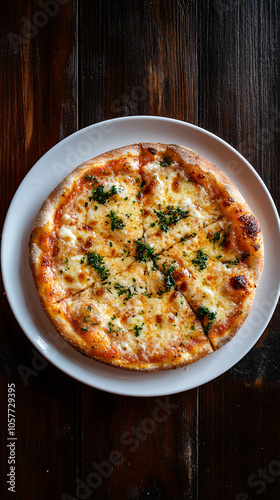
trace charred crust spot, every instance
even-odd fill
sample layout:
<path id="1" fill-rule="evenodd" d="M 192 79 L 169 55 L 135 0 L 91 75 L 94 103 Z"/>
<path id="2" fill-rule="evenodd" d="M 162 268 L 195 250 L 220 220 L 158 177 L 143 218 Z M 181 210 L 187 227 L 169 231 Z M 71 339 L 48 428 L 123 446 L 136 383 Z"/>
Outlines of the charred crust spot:
<path id="1" fill-rule="evenodd" d="M 246 215 L 242 215 L 239 220 L 244 224 L 244 228 L 247 234 L 250 238 L 255 238 L 260 229 L 258 223 L 256 219 L 253 215 L 250 216 Z"/>
<path id="2" fill-rule="evenodd" d="M 171 302 L 177 297 L 178 293 L 176 290 L 174 290 L 169 298 L 169 302 Z"/>
<path id="3" fill-rule="evenodd" d="M 157 185 L 157 183 L 155 179 L 154 179 L 147 185 L 146 185 L 143 191 L 144 194 L 150 194 L 155 186 Z"/>
<path id="4" fill-rule="evenodd" d="M 163 319 L 162 315 L 158 314 L 157 316 L 156 314 L 156 323 L 161 324 L 163 320 Z"/>
<path id="5" fill-rule="evenodd" d="M 153 155 L 155 155 L 157 152 L 157 150 L 151 147 L 147 148 L 149 152 Z"/>
<path id="6" fill-rule="evenodd" d="M 199 173 L 197 177 L 199 179 L 201 179 L 205 178 L 205 175 L 201 173 Z"/>
<path id="7" fill-rule="evenodd" d="M 180 290 L 183 292 L 187 290 L 188 286 L 186 281 L 182 282 L 180 286 Z"/>
<path id="8" fill-rule="evenodd" d="M 178 192 L 180 188 L 181 181 L 180 177 L 177 176 L 172 182 L 172 189 L 174 192 Z"/>
<path id="9" fill-rule="evenodd" d="M 93 229 L 91 227 L 87 225 L 83 225 L 82 228 L 87 231 L 91 231 Z"/>
<path id="10" fill-rule="evenodd" d="M 173 276 L 175 280 L 176 281 L 182 279 L 184 276 L 184 270 L 181 268 L 178 269 L 174 271 L 173 272 Z"/>
<path id="11" fill-rule="evenodd" d="M 85 281 L 86 277 L 86 274 L 82 272 L 80 273 L 79 273 L 78 277 L 81 282 Z"/>
<path id="12" fill-rule="evenodd" d="M 93 238 L 89 237 L 88 237 L 85 243 L 85 247 L 88 248 L 90 248 L 93 244 L 94 242 Z"/>
<path id="13" fill-rule="evenodd" d="M 121 320 L 125 323 L 127 323 L 127 321 L 130 316 L 131 315 L 127 312 L 126 312 L 122 315 Z"/>
<path id="14" fill-rule="evenodd" d="M 162 233 L 159 229 L 155 234 L 157 237 L 161 237 Z"/>
<path id="15" fill-rule="evenodd" d="M 231 245 L 231 243 L 229 239 L 225 239 L 227 240 L 223 243 L 223 248 L 225 249 L 229 249 L 229 248 Z"/>
<path id="16" fill-rule="evenodd" d="M 58 245 L 56 245 L 53 247 L 53 251 L 52 253 L 53 257 L 56 257 L 57 256 L 59 252 L 59 248 Z"/>
<path id="17" fill-rule="evenodd" d="M 228 197 L 224 199 L 223 204 L 225 207 L 230 206 L 233 202 L 234 204 L 234 199 L 230 197 Z"/>
<path id="18" fill-rule="evenodd" d="M 144 211 L 144 215 L 147 216 L 150 214 L 150 210 L 146 209 Z"/>
<path id="19" fill-rule="evenodd" d="M 170 313 L 168 317 L 168 321 L 171 323 L 173 323 L 174 322 L 176 318 L 174 314 L 172 313 Z"/>
<path id="20" fill-rule="evenodd" d="M 107 291 L 103 288 L 99 288 L 101 289 L 96 290 L 96 295 L 100 297 L 104 295 L 106 292 Z"/>
<path id="21" fill-rule="evenodd" d="M 258 244 L 254 245 L 254 247 L 255 251 L 259 250 L 260 246 L 261 245 Z"/>
<path id="22" fill-rule="evenodd" d="M 230 285 L 236 290 L 247 290 L 247 278 L 244 276 L 235 276 L 230 279 Z"/>
<path id="23" fill-rule="evenodd" d="M 67 283 L 71 283 L 75 280 L 74 279 L 73 277 L 69 275 L 65 275 L 64 277 L 65 281 L 69 282 Z"/>
<path id="24" fill-rule="evenodd" d="M 40 265 L 45 266 L 50 266 L 51 264 L 51 262 L 45 255 L 42 260 L 42 264 Z"/>

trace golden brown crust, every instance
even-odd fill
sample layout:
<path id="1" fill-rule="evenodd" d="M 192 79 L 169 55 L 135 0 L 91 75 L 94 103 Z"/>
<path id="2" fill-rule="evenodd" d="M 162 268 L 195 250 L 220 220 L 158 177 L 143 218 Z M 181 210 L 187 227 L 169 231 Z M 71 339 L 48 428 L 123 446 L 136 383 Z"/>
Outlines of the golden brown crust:
<path id="1" fill-rule="evenodd" d="M 210 342 L 201 342 L 201 347 L 196 349 L 196 352 L 189 356 L 185 355 L 179 362 L 172 360 L 172 354 L 170 354 L 169 359 L 158 360 L 155 362 L 147 362 L 139 360 L 127 360 L 123 357 L 119 359 L 115 358 L 97 355 L 93 351 L 92 347 L 82 340 L 76 329 L 71 322 L 65 313 L 65 305 L 61 302 L 45 308 L 45 311 L 51 323 L 64 339 L 68 343 L 82 354 L 97 361 L 126 370 L 144 372 L 150 372 L 161 371 L 180 368 L 192 364 L 207 355 L 213 352 Z M 104 341 L 100 341 L 101 345 L 104 345 Z"/>
<path id="2" fill-rule="evenodd" d="M 30 239 L 30 264 L 33 276 L 40 299 L 48 317 L 56 329 L 65 340 L 83 354 L 102 362 L 129 370 L 146 371 L 156 371 L 177 368 L 193 363 L 213 350 L 208 342 L 203 343 L 192 352 L 190 356 L 172 357 L 154 361 L 135 361 L 116 356 L 108 356 L 104 353 L 97 355 L 81 337 L 78 333 L 75 324 L 63 311 L 63 299 L 71 297 L 72 293 L 62 288 L 55 275 L 52 262 L 52 254 L 54 247 L 53 237 L 57 212 L 76 185 L 89 171 L 98 177 L 101 173 L 110 169 L 109 164 L 123 155 L 130 155 L 134 157 L 141 157 L 141 151 L 147 151 L 151 158 L 156 154 L 166 152 L 183 168 L 187 178 L 203 187 L 208 194 L 210 200 L 219 206 L 220 216 L 232 229 L 235 239 L 238 243 L 238 248 L 242 250 L 246 260 L 245 264 L 251 271 L 254 287 L 250 289 L 246 302 L 245 310 L 231 321 L 227 329 L 221 330 L 214 328 L 209 333 L 209 338 L 214 348 L 220 348 L 232 338 L 242 326 L 250 311 L 254 299 L 255 289 L 259 281 L 263 267 L 264 251 L 262 235 L 259 225 L 253 213 L 239 191 L 229 178 L 219 169 L 192 149 L 174 144 L 148 143 L 142 143 L 122 147 L 100 155 L 80 165 L 55 188 L 43 204 L 34 223 Z"/>

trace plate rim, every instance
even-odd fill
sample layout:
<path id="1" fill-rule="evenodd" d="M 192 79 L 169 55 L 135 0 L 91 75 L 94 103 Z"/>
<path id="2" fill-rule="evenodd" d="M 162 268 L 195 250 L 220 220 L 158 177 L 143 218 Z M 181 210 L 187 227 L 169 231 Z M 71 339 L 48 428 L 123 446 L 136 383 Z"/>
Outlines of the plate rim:
<path id="1" fill-rule="evenodd" d="M 223 139 L 203 128 L 185 121 L 167 117 L 148 115 L 135 115 L 133 116 L 126 116 L 100 121 L 78 130 L 57 143 L 39 158 L 27 173 L 16 190 L 10 203 L 5 219 L 2 232 L 1 251 L 1 263 L 3 284 L 10 307 L 20 327 L 29 340 L 34 346 L 47 360 L 64 373 L 78 381 L 92 387 L 112 394 L 123 395 L 138 397 L 156 397 L 176 394 L 199 387 L 211 381 L 227 371 L 240 361 L 253 347 L 260 337 L 270 321 L 275 311 L 280 293 L 280 281 L 277 289 L 270 313 L 266 317 L 264 323 L 257 335 L 253 337 L 244 352 L 225 369 L 222 365 L 219 371 L 203 382 L 191 384 L 186 388 L 171 390 L 156 391 L 151 394 L 139 391 L 139 386 L 137 394 L 132 391 L 130 386 L 126 389 L 120 388 L 119 390 L 102 387 L 95 382 L 94 378 L 94 374 L 90 374 L 93 380 L 85 381 L 81 374 L 72 373 L 63 366 L 47 355 L 41 347 L 23 326 L 21 321 L 19 312 L 15 308 L 10 295 L 10 287 L 5 269 L 5 244 L 7 229 L 13 206 L 17 200 L 29 179 L 32 175 L 31 171 L 40 163 L 45 161 L 54 150 L 63 144 L 65 145 L 72 140 L 73 136 L 77 136 L 92 128 L 107 125 L 118 122 L 156 120 L 170 122 L 194 129 L 207 135 L 213 140 L 221 143 L 241 160 L 251 171 L 261 185 L 270 203 L 270 208 L 272 208 L 278 228 L 278 233 L 280 236 L 280 221 L 278 212 L 272 196 L 264 182 L 258 173 L 248 161 L 234 148 Z M 175 371 L 170 369 L 169 373 Z M 151 373 L 151 377 L 155 374 Z M 164 386 L 164 379 L 162 383 Z"/>

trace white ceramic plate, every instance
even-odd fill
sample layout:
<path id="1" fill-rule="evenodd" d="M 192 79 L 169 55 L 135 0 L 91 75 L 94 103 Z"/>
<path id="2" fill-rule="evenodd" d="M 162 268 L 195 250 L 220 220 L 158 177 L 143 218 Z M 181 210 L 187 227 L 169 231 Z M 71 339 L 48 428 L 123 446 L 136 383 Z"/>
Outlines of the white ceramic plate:
<path id="1" fill-rule="evenodd" d="M 9 208 L 4 227 L 2 241 L 2 271 L 7 296 L 16 319 L 27 336 L 34 345 L 47 359 L 64 372 L 76 379 L 95 388 L 118 394 L 138 396 L 158 396 L 176 393 L 196 387 L 209 381 L 223 373 L 234 365 L 251 349 L 266 327 L 274 311 L 279 295 L 280 269 L 279 261 L 280 233 L 279 218 L 272 199 L 265 185 L 249 163 L 234 149 L 216 136 L 196 126 L 180 121 L 167 118 L 147 116 L 136 116 L 120 118 L 99 123 L 83 129 L 66 138 L 55 146 L 38 161 L 26 176 L 19 187 Z M 84 161 L 112 149 L 140 141 L 175 143 L 191 147 L 216 165 L 228 175 L 239 189 L 260 222 L 263 231 L 265 247 L 265 260 L 263 273 L 252 309 L 246 322 L 232 341 L 218 351 L 195 363 L 187 369 L 183 368 L 171 371 L 154 373 L 140 373 L 128 372 L 99 363 L 83 356 L 61 339 L 49 322 L 42 309 L 32 278 L 28 262 L 28 242 L 32 224 L 42 203 L 52 190 L 67 174 Z"/>

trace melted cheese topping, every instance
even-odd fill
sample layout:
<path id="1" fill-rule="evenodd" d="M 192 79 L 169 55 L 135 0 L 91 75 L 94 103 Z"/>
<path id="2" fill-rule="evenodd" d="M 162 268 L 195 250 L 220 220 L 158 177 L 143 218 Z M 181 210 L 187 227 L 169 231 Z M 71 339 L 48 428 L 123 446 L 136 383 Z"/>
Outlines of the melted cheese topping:
<path id="1" fill-rule="evenodd" d="M 41 230 L 40 243 L 42 251 L 41 276 L 45 282 L 47 311 L 58 330 L 71 343 L 87 355 L 114 365 L 143 370 L 174 367 L 189 363 L 213 351 L 209 338 L 214 348 L 219 347 L 221 338 L 232 332 L 241 321 L 242 315 L 248 311 L 255 291 L 255 277 L 250 268 L 259 245 L 253 244 L 248 234 L 256 229 L 252 220 L 248 226 L 240 222 L 241 209 L 226 207 L 234 201 L 228 199 L 222 208 L 224 194 L 206 182 L 197 182 L 206 176 L 200 172 L 198 165 L 185 165 L 175 154 L 168 157 L 169 151 L 157 146 L 157 150 L 150 148 L 149 158 L 143 149 L 141 156 L 129 154 L 113 161 L 89 162 L 77 176 L 71 189 L 63 193 L 54 221 L 54 229 L 50 235 Z M 46 286 L 50 278 L 56 286 Z"/>
<path id="2" fill-rule="evenodd" d="M 157 253 L 169 247 L 180 240 L 187 232 L 192 233 L 211 223 L 220 216 L 217 204 L 212 204 L 208 194 L 203 186 L 195 183 L 186 177 L 185 173 L 175 161 L 169 166 L 161 167 L 159 163 L 161 158 L 160 157 L 143 167 L 143 174 L 146 184 L 145 189 L 147 193 L 145 200 L 145 217 L 144 221 L 145 237 L 148 244 L 154 248 Z M 161 230 L 160 225 L 160 219 L 156 212 L 162 212 L 168 219 L 168 207 L 172 207 L 176 210 L 187 212 L 187 217 L 180 219 L 176 223 L 166 227 L 166 232 Z"/>

